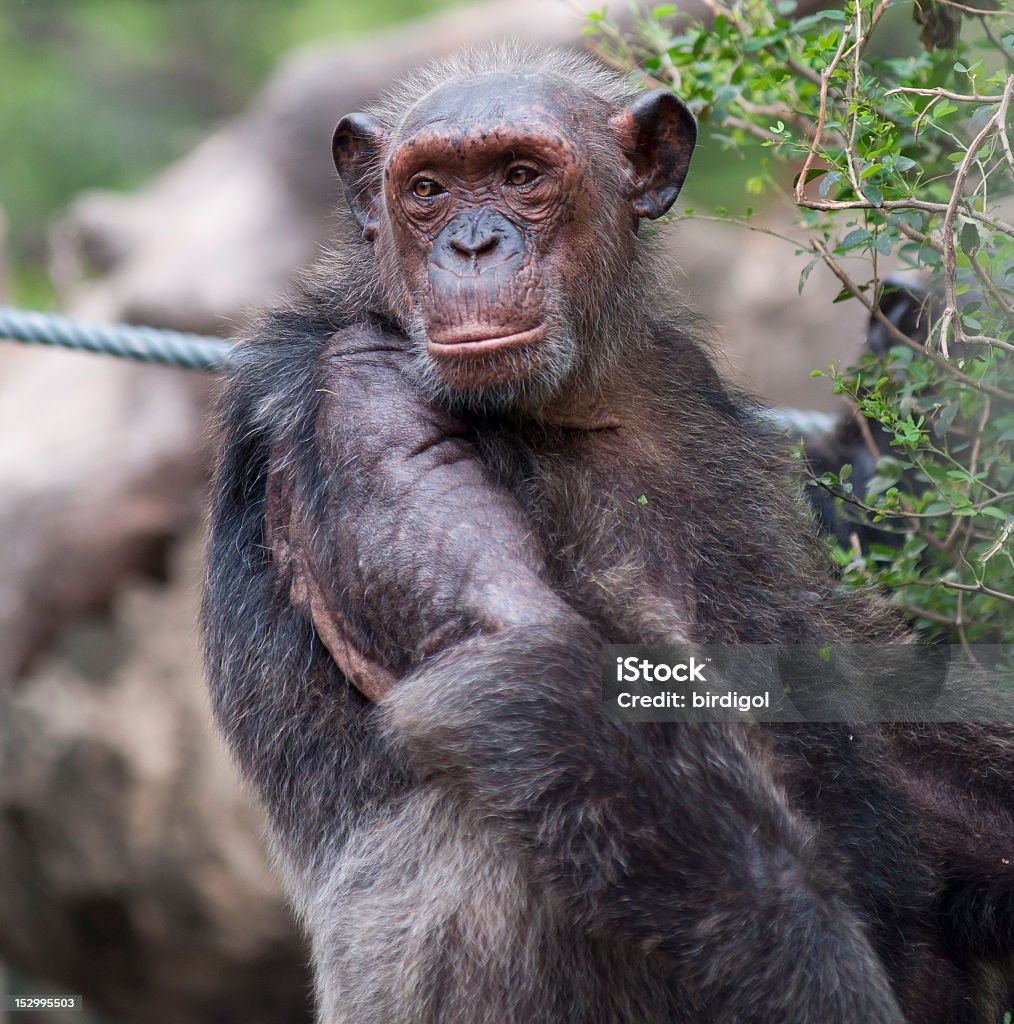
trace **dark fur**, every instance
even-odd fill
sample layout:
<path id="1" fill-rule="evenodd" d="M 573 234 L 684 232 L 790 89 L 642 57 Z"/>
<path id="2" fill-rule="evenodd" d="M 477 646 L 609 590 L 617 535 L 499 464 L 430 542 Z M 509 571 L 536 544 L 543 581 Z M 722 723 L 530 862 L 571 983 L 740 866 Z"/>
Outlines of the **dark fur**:
<path id="1" fill-rule="evenodd" d="M 1012 947 L 1014 873 L 997 855 L 1013 841 L 1008 785 L 1014 771 L 1014 730 L 814 726 L 761 730 L 727 726 L 617 725 L 599 715 L 598 653 L 603 640 L 793 642 L 902 637 L 902 628 L 870 600 L 837 593 L 799 499 L 784 486 L 786 462 L 716 375 L 686 314 L 659 315 L 649 249 L 634 242 L 623 257 L 638 262 L 637 330 L 595 384 L 625 401 L 612 428 L 583 431 L 531 411 L 426 413 L 401 353 L 408 331 L 382 293 L 372 249 L 358 241 L 333 258 L 297 301 L 257 325 L 220 403 L 223 438 L 214 502 L 204 629 L 215 712 L 240 763 L 269 808 L 277 853 L 296 909 L 312 937 L 322 1021 L 367 1024 L 759 1022 L 966 1022 L 995 1019 L 975 1001 L 1003 999 L 1002 967 Z M 327 587 L 348 639 L 400 682 L 376 705 L 349 684 L 296 598 L 314 574 Z M 602 310 L 601 330 L 616 331 L 616 310 Z"/>
<path id="2" fill-rule="evenodd" d="M 892 454 L 891 437 L 876 422 L 869 422 L 866 433 L 861 429 L 858 411 L 850 409 L 842 413 L 833 429 L 826 435 L 807 438 L 804 447 L 807 462 L 814 477 L 830 472 L 839 475 L 846 464 L 853 468 L 849 480 L 858 499 L 865 498 L 880 457 Z M 819 530 L 835 537 L 843 547 L 851 547 L 853 535 L 865 551 L 871 543 L 900 547 L 906 535 L 901 527 L 889 528 L 886 524 L 874 525 L 865 513 L 854 506 L 838 502 L 828 490 L 812 485 L 805 492 L 817 515 Z M 931 294 L 917 285 L 897 279 L 888 279 L 878 300 L 880 311 L 903 333 L 918 343 L 924 343 L 935 316 Z M 871 314 L 864 349 L 879 356 L 885 355 L 896 342 L 883 325 Z"/>

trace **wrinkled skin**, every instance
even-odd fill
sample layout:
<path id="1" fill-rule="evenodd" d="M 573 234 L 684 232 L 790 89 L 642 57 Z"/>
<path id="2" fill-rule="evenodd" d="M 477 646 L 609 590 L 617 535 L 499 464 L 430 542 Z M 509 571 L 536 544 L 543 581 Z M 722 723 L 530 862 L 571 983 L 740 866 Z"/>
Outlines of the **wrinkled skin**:
<path id="1" fill-rule="evenodd" d="M 271 516 L 276 562 L 288 568 L 293 602 L 307 611 L 344 673 L 374 700 L 386 695 L 396 676 L 380 662 L 386 653 L 403 670 L 470 631 L 493 633 L 507 628 L 562 620 L 573 613 L 540 577 L 544 557 L 519 508 L 488 482 L 460 421 L 426 403 L 405 373 L 409 347 L 403 338 L 352 328 L 335 335 L 325 353 L 323 382 L 328 396 L 320 410 L 317 429 L 326 440 L 325 457 L 341 476 L 332 491 L 340 495 L 340 505 L 328 507 L 328 549 L 334 556 L 324 573 L 309 550 L 293 548 L 299 533 L 286 492 L 275 492 Z M 408 619 L 400 613 L 405 599 L 419 601 L 419 614 Z M 349 607 L 344 613 L 332 599 L 338 589 Z"/>
<path id="2" fill-rule="evenodd" d="M 363 241 L 353 269 L 366 284 L 326 276 L 301 304 L 263 322 L 225 394 L 205 621 L 214 710 L 240 762 L 267 805 L 288 888 L 313 940 L 321 1019 L 328 1024 L 556 1024 L 962 1022 L 989 1020 L 1006 996 L 1014 937 L 1014 875 L 997 855 L 1014 834 L 1003 782 L 1014 770 L 1014 731 L 624 725 L 600 715 L 599 655 L 603 641 L 814 642 L 903 638 L 903 630 L 880 604 L 838 594 L 807 520 L 780 482 L 786 464 L 715 371 L 684 321 L 657 314 L 636 225 L 667 210 L 682 183 L 693 144 L 693 120 L 669 94 L 651 93 L 617 110 L 562 77 L 531 69 L 481 75 L 427 92 L 394 126 L 355 114 L 338 124 L 334 152 Z"/>
<path id="3" fill-rule="evenodd" d="M 365 237 L 374 243 L 391 303 L 425 349 L 427 363 L 460 403 L 472 400 L 487 409 L 516 385 L 526 385 L 543 398 L 593 354 L 578 348 L 575 329 L 583 315 L 597 315 L 608 297 L 599 267 L 610 240 L 631 240 L 638 217 L 659 217 L 674 201 L 688 169 L 696 131 L 692 117 L 680 101 L 662 89 L 643 97 L 615 116 L 607 104 L 550 76 L 498 74 L 438 90 L 413 109 L 393 137 L 385 137 L 376 121 L 355 114 L 341 121 L 334 135 L 334 156 Z M 382 195 L 368 176 L 383 155 Z M 611 145 L 602 145 L 604 127 Z"/>

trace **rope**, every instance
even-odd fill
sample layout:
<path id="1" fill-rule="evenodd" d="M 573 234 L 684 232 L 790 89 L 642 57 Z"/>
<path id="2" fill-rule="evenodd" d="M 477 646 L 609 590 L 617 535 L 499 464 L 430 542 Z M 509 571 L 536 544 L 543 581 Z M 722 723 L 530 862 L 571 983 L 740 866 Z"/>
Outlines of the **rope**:
<path id="1" fill-rule="evenodd" d="M 779 431 L 807 438 L 829 433 L 836 425 L 838 417 L 834 414 L 811 410 L 780 407 L 776 408 L 756 407 L 755 414 L 757 418 Z"/>
<path id="2" fill-rule="evenodd" d="M 0 337 L 25 343 L 50 345 L 187 369 L 217 371 L 229 364 L 233 342 L 213 337 L 141 326 L 87 323 L 52 314 L 37 313 L 0 306 Z"/>
<path id="3" fill-rule="evenodd" d="M 182 368 L 215 372 L 227 368 L 235 342 L 213 337 L 148 327 L 119 324 L 114 325 L 82 322 L 58 315 L 33 312 L 0 306 L 0 338 L 32 344 L 45 344 Z M 837 422 L 834 415 L 811 410 L 756 407 L 754 413 L 758 419 L 785 433 L 801 437 L 811 437 L 829 432 Z"/>

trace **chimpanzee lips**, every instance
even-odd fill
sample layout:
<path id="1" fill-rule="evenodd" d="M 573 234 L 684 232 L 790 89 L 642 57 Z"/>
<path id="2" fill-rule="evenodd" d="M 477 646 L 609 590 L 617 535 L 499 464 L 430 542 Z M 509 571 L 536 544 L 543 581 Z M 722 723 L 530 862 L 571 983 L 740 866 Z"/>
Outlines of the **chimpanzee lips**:
<path id="1" fill-rule="evenodd" d="M 502 350 L 520 347 L 542 341 L 547 333 L 542 324 L 526 330 L 507 334 L 491 334 L 488 329 L 480 328 L 471 329 L 459 328 L 438 337 L 431 336 L 427 341 L 427 349 L 430 355 L 441 358 L 479 356 L 486 355 Z"/>

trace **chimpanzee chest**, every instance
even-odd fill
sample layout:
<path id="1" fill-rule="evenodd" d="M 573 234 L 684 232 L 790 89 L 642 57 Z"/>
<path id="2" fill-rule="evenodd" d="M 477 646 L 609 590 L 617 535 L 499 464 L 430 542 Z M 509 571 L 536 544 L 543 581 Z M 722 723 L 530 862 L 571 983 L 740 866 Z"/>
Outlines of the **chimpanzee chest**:
<path id="1" fill-rule="evenodd" d="M 631 643 L 674 642 L 691 639 L 693 589 L 689 566 L 680 563 L 686 547 L 679 540 L 680 517 L 664 475 L 643 460 L 613 457 L 615 445 L 609 431 L 556 430 L 531 438 L 505 432 L 484 437 L 479 446 L 484 462 L 497 479 L 520 502 L 547 554 L 547 567 L 555 587 L 575 609 L 596 623 L 610 641 Z"/>

